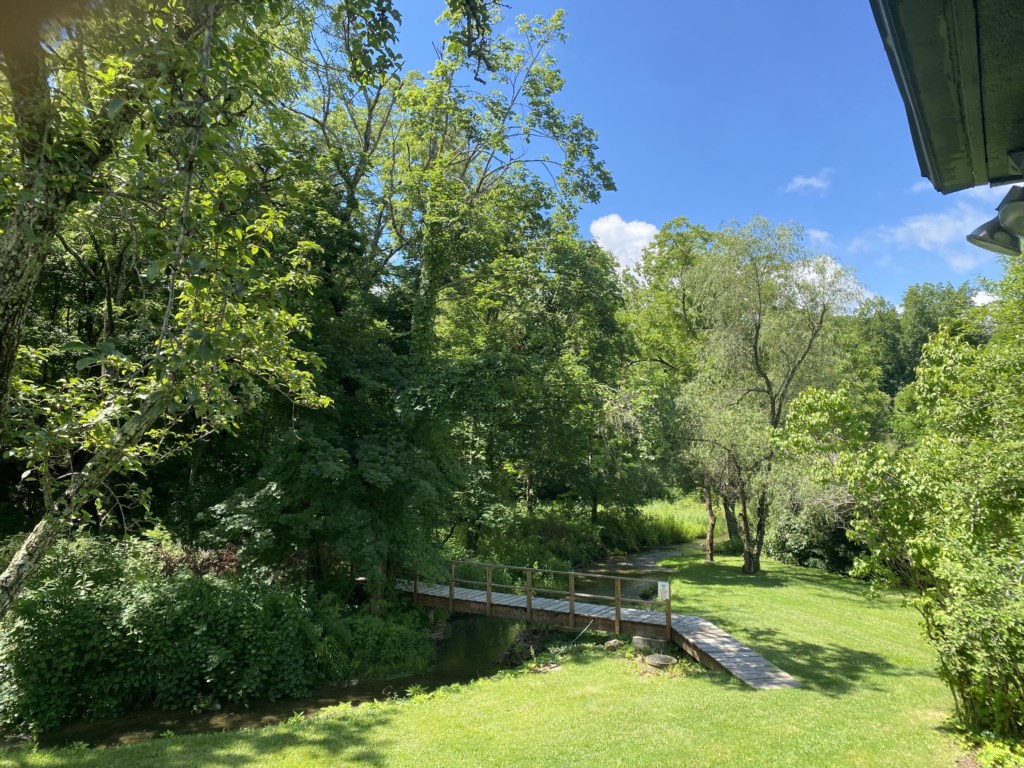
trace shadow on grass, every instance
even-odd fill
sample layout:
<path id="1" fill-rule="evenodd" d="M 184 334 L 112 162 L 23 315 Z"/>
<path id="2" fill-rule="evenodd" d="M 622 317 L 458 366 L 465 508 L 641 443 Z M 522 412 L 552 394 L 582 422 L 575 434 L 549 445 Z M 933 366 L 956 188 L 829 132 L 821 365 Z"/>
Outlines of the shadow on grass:
<path id="1" fill-rule="evenodd" d="M 835 598 L 839 596 L 855 598 L 868 604 L 872 602 L 867 583 L 859 579 L 771 561 L 762 562 L 762 571 L 755 575 L 743 574 L 740 569 L 741 559 L 737 557 L 724 557 L 711 564 L 705 563 L 701 557 L 685 556 L 663 561 L 663 565 L 674 569 L 676 577 L 693 584 L 718 588 L 774 588 L 798 585 L 803 588 L 810 587 L 820 594 Z"/>
<path id="2" fill-rule="evenodd" d="M 898 677 L 914 677 L 920 674 L 918 670 L 900 668 L 879 654 L 835 644 L 824 645 L 785 637 L 775 630 L 767 629 L 754 629 L 747 632 L 750 641 L 757 651 L 799 680 L 809 689 L 830 696 L 840 696 L 856 690 L 883 690 L 883 686 L 873 683 L 871 679 L 879 676 Z"/>
<path id="3" fill-rule="evenodd" d="M 371 745 L 369 737 L 374 731 L 388 726 L 390 718 L 384 711 L 376 711 L 369 717 L 349 717 L 326 714 L 296 723 L 258 729 L 154 739 L 135 745 L 98 749 L 75 747 L 46 751 L 46 765 L 80 768 L 104 768 L 129 765 L 133 768 L 239 768 L 256 763 L 273 763 L 291 760 L 295 765 L 313 762 L 326 765 L 358 764 L 385 765 L 385 755 L 378 751 L 379 743 Z M 0 764 L 7 766 L 38 766 L 41 762 L 28 751 L 14 750 L 0 756 Z"/>
<path id="4" fill-rule="evenodd" d="M 890 610 L 894 604 L 889 600 L 873 600 L 865 582 L 818 571 L 767 561 L 761 573 L 753 576 L 743 574 L 740 569 L 741 558 L 726 557 L 713 564 L 706 564 L 701 555 L 675 558 L 667 563 L 676 568 L 675 577 L 686 583 L 682 592 L 676 591 L 674 610 L 700 616 L 726 629 L 736 625 L 736 615 L 730 616 L 724 602 L 758 600 L 760 590 L 794 589 L 793 596 L 779 599 L 765 595 L 762 600 L 777 600 L 781 606 L 789 602 L 795 605 L 809 597 L 824 598 L 833 603 L 849 602 L 851 611 Z M 881 654 L 836 643 L 819 643 L 795 638 L 775 629 L 763 627 L 744 627 L 743 640 L 755 651 L 802 682 L 809 689 L 830 696 L 839 696 L 857 689 L 881 690 L 884 686 L 878 683 L 879 677 L 913 677 L 921 675 L 921 670 L 900 667 Z M 723 599 L 723 591 L 732 595 Z M 687 593 L 686 588 L 692 585 L 694 589 Z M 746 589 L 747 595 L 737 593 Z"/>

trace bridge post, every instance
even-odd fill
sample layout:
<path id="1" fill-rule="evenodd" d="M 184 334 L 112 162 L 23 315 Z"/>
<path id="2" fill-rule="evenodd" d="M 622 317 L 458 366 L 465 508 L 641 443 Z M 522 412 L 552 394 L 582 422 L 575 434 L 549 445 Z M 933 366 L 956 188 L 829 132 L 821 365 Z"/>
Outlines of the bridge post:
<path id="1" fill-rule="evenodd" d="M 454 603 L 455 565 L 454 560 L 450 560 L 449 577 L 449 611 L 452 612 L 454 608 Z"/>
<path id="2" fill-rule="evenodd" d="M 532 622 L 532 581 L 533 569 L 531 568 L 527 570 L 526 598 L 527 616 L 527 622 Z"/>
<path id="3" fill-rule="evenodd" d="M 487 616 L 492 616 L 492 579 L 493 565 L 487 565 L 486 570 L 486 586 Z"/>
<path id="4" fill-rule="evenodd" d="M 570 572 L 568 578 L 568 582 L 569 592 L 568 596 L 569 608 L 569 625 L 570 629 L 575 629 L 574 592 L 574 573 Z"/>
<path id="5" fill-rule="evenodd" d="M 665 602 L 666 640 L 671 642 L 672 638 L 672 626 L 671 622 L 672 618 L 671 595 L 671 583 L 669 580 L 668 595 Z"/>
<path id="6" fill-rule="evenodd" d="M 617 576 L 615 579 L 615 613 L 614 630 L 616 634 L 621 634 L 621 580 Z"/>

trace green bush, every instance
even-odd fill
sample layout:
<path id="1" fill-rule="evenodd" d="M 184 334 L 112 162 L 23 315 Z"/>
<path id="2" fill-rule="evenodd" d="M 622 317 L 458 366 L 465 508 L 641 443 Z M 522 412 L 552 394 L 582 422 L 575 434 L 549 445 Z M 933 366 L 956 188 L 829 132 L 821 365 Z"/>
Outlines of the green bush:
<path id="1" fill-rule="evenodd" d="M 843 524 L 833 516 L 811 513 L 798 509 L 782 507 L 775 511 L 769 521 L 765 542 L 765 553 L 771 557 L 786 563 L 837 573 L 849 573 L 863 547 L 850 540 Z"/>
<path id="2" fill-rule="evenodd" d="M 342 680 L 355 675 L 378 678 L 425 672 L 434 659 L 434 647 L 418 610 L 392 610 L 384 615 L 372 615 L 365 608 L 353 613 L 333 596 L 324 596 L 316 607 L 316 617 L 324 629 L 317 645 L 317 658 L 326 680 Z"/>
<path id="3" fill-rule="evenodd" d="M 295 594 L 251 577 L 221 578 L 179 570 L 168 577 L 136 583 L 124 612 L 124 630 L 136 641 L 141 663 L 140 675 L 148 682 L 149 693 L 155 706 L 170 708 L 192 706 L 215 698 L 235 702 L 297 695 L 309 690 L 319 680 L 313 649 L 320 630 Z"/>
<path id="4" fill-rule="evenodd" d="M 353 615 L 339 600 L 326 597 L 308 603 L 299 591 L 254 574 L 216 575 L 173 566 L 182 559 L 152 543 L 107 541 L 85 537 L 56 545 L 0 627 L 0 724 L 38 731 L 52 729 L 63 720 L 112 716 L 145 704 L 168 708 L 209 706 L 215 700 L 238 702 L 302 695 L 320 681 L 343 679 L 351 675 L 422 671 L 432 659 L 433 650 L 418 614 L 410 612 L 386 616 Z"/>
<path id="5" fill-rule="evenodd" d="M 126 569 L 122 551 L 92 540 L 84 540 L 73 546 L 62 544 L 53 549 L 34 580 L 34 587 L 24 591 L 0 629 L 0 721 L 39 729 L 55 726 L 65 715 L 91 718 L 115 715 L 144 698 L 146 688 L 138 671 L 139 657 L 135 643 L 122 629 L 121 618 L 125 597 L 122 578 Z"/>
<path id="6" fill-rule="evenodd" d="M 608 510 L 602 513 L 600 520 L 602 527 L 601 538 L 611 550 L 619 552 L 631 552 L 691 541 L 706 534 L 706 520 L 702 510 L 699 518 L 695 520 L 691 510 L 685 502 L 654 502 L 639 510 L 629 508 Z"/>
<path id="7" fill-rule="evenodd" d="M 352 664 L 354 669 L 371 677 L 382 677 L 426 671 L 434 656 L 434 648 L 416 615 L 409 613 L 384 617 L 361 613 L 348 618 L 345 623 L 350 643 Z"/>
<path id="8" fill-rule="evenodd" d="M 1015 553 L 988 553 L 969 562 L 940 562 L 936 568 L 936 586 L 914 599 L 925 618 L 926 634 L 938 652 L 939 674 L 951 688 L 958 713 L 964 722 L 974 728 L 983 727 L 1018 740 L 1024 735 L 1024 584 L 1021 579 L 1023 569 Z"/>
<path id="9" fill-rule="evenodd" d="M 583 505 L 566 502 L 548 502 L 528 512 L 524 504 L 492 505 L 486 510 L 476 551 L 459 553 L 471 559 L 487 559 L 502 563 L 519 564 L 535 564 L 545 568 L 566 569 L 572 565 L 597 560 L 608 551 L 601 540 L 599 530 L 590 523 L 590 510 Z"/>

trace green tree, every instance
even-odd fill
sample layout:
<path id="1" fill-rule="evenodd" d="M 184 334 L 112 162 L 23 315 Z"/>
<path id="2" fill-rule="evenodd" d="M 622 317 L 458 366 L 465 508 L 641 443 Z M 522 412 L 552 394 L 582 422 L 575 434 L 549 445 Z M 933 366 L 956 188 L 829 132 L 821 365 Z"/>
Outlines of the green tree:
<path id="1" fill-rule="evenodd" d="M 246 164 L 245 116 L 268 86 L 275 68 L 269 30 L 277 25 L 280 7 L 173 3 L 152 13 L 132 4 L 89 16 L 65 30 L 50 55 L 33 42 L 25 60 L 4 56 L 15 128 L 3 136 L 17 148 L 5 173 L 4 218 L 0 263 L 19 274 L 3 301 L 12 324 L 3 341 L 16 340 L 53 242 L 60 242 L 64 257 L 86 266 L 88 278 L 105 282 L 102 328 L 63 345 L 22 348 L 19 376 L 3 416 L 8 452 L 27 465 L 26 476 L 40 483 L 44 515 L 0 579 L 0 614 L 4 613 L 62 526 L 89 510 L 100 511 L 112 478 L 138 472 L 196 436 L 231 426 L 241 411 L 259 401 L 264 383 L 278 388 L 302 404 L 324 404 L 312 391 L 308 357 L 290 339 L 307 331 L 306 321 L 287 307 L 288 297 L 311 289 L 305 246 L 279 250 L 273 242 L 284 226 L 280 209 L 252 204 Z M 138 281 L 135 306 L 125 314 L 117 305 L 116 257 L 129 251 Z M 118 212 L 130 222 L 131 244 L 119 243 L 119 230 L 100 222 Z M 130 320 L 137 332 L 131 338 L 118 337 L 117 320 Z"/>
<path id="2" fill-rule="evenodd" d="M 941 326 L 954 324 L 965 330 L 971 326 L 974 334 L 982 333 L 982 329 L 969 323 L 974 310 L 973 297 L 977 291 L 965 283 L 957 287 L 947 284 L 924 283 L 912 285 L 905 291 L 900 310 L 878 296 L 861 301 L 855 314 L 844 320 L 848 348 L 852 357 L 851 368 L 864 371 L 871 367 L 877 367 L 880 388 L 893 398 L 912 380 L 925 343 Z"/>
<path id="3" fill-rule="evenodd" d="M 399 16 L 391 0 L 241 3 L 174 0 L 158 8 L 129 0 L 101 4 L 66 3 L 76 14 L 54 20 L 59 4 L 45 3 L 22 15 L 28 26 L 0 34 L 3 71 L 0 94 L 7 129 L 0 135 L 3 193 L 0 199 L 0 409 L 7 457 L 28 467 L 23 477 L 39 480 L 44 517 L 0 580 L 1 616 L 61 526 L 91 512 L 102 516 L 121 488 L 144 504 L 147 494 L 128 478 L 202 436 L 236 425 L 242 413 L 276 389 L 297 404 L 323 406 L 327 398 L 314 395 L 310 371 L 317 359 L 292 341 L 311 329 L 296 307 L 317 281 L 309 264 L 320 247 L 282 223 L 294 206 L 280 183 L 283 168 L 274 165 L 275 129 L 284 126 L 314 79 L 366 94 L 379 87 L 401 59 L 393 49 Z M 490 24 L 495 4 L 489 0 L 452 0 L 447 9 L 452 41 L 480 71 L 488 66 Z M 294 28 L 309 30 L 326 21 L 344 42 L 344 60 L 294 63 Z M 363 183 L 359 165 L 345 175 L 349 197 Z M 370 102 L 349 125 L 372 125 Z M 371 129 L 362 144 L 380 140 Z M 38 304 L 42 285 L 48 307 Z M 24 330 L 29 345 L 18 352 Z"/>
<path id="4" fill-rule="evenodd" d="M 909 386 L 916 398 L 915 431 L 898 442 L 872 440 L 865 411 L 849 393 L 808 392 L 795 406 L 791 430 L 805 452 L 818 457 L 820 476 L 843 485 L 854 501 L 854 532 L 867 549 L 860 569 L 911 587 L 929 639 L 936 649 L 940 674 L 951 689 L 959 716 L 969 726 L 1017 739 L 1024 731 L 1024 639 L 1020 619 L 1024 612 L 1024 523 L 1018 503 L 1024 482 L 1020 451 L 1024 414 L 1019 382 L 1024 360 L 1016 325 L 1020 306 L 1012 308 L 1013 318 L 990 344 L 979 347 L 942 330 L 926 344 L 915 382 Z"/>
<path id="5" fill-rule="evenodd" d="M 239 485 L 229 475 L 235 462 L 199 468 L 201 491 L 177 502 L 177 530 L 205 541 L 243 543 L 246 553 L 275 562 L 301 556 L 319 579 L 347 570 L 369 575 L 381 589 L 398 566 L 429 567 L 439 542 L 457 526 L 480 520 L 489 499 L 507 503 L 511 485 L 530 477 L 531 489 L 581 475 L 579 454 L 587 447 L 586 414 L 601 409 L 589 372 L 613 370 L 607 337 L 614 336 L 618 295 L 608 255 L 581 242 L 565 221 L 567 212 L 611 182 L 595 157 L 594 137 L 577 116 L 563 116 L 555 102 L 561 83 L 550 52 L 562 37 L 561 19 L 521 21 L 515 41 L 496 37 L 489 42 L 487 76 L 495 90 L 479 93 L 472 78 L 481 76 L 457 35 L 446 47 L 433 73 L 401 78 L 397 69 L 373 82 L 354 83 L 345 75 L 350 34 L 346 19 L 313 15 L 286 37 L 292 67 L 307 74 L 281 117 L 277 114 L 259 166 L 279 178 L 277 196 L 291 202 L 293 227 L 319 246 L 312 263 L 320 284 L 301 306 L 313 324 L 310 346 L 324 363 L 316 388 L 335 402 L 329 411 L 294 413 L 285 401 L 253 421 L 235 447 L 253 479 Z M 533 143 L 549 143 L 550 162 L 528 147 L 524 138 L 533 131 Z M 556 184 L 541 168 L 549 162 Z"/>
<path id="6" fill-rule="evenodd" d="M 801 230 L 757 219 L 744 226 L 731 226 L 716 234 L 712 244 L 679 278 L 687 287 L 698 325 L 698 373 L 684 394 L 694 418 L 690 440 L 713 446 L 726 454 L 732 473 L 723 473 L 708 465 L 700 474 L 730 479 L 729 485 L 720 489 L 721 495 L 736 499 L 744 557 L 743 572 L 758 573 L 770 508 L 769 479 L 775 458 L 774 435 L 784 425 L 790 401 L 809 384 L 830 377 L 834 368 L 833 321 L 837 313 L 847 311 L 856 296 L 855 285 L 847 273 L 829 258 L 813 256 L 800 245 Z"/>

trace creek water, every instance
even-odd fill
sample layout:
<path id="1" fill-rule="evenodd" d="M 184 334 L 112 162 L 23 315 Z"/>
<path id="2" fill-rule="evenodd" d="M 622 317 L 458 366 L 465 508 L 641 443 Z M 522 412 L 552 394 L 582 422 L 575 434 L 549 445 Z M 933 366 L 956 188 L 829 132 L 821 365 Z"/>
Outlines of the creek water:
<path id="1" fill-rule="evenodd" d="M 493 675 L 499 670 L 499 659 L 512 643 L 523 625 L 505 620 L 480 616 L 452 616 L 446 636 L 438 642 L 435 661 L 431 669 L 423 674 L 380 680 L 349 681 L 321 686 L 308 697 L 254 703 L 248 706 L 228 705 L 217 711 L 203 712 L 176 710 L 143 709 L 115 718 L 71 723 L 59 730 L 39 736 L 40 746 L 61 746 L 79 742 L 95 746 L 110 746 L 141 741 L 169 732 L 180 734 L 222 731 L 264 726 L 282 722 L 298 713 L 311 714 L 326 707 L 346 703 L 356 706 L 364 702 L 405 695 L 412 686 L 430 689 Z M 658 561 L 680 555 L 682 547 L 665 547 L 629 555 L 609 558 L 579 570 L 594 573 L 656 579 L 671 571 L 658 567 Z M 578 585 L 577 590 L 609 595 L 614 593 L 614 581 L 601 579 Z M 622 596 L 636 597 L 645 585 L 627 581 L 622 584 Z"/>

